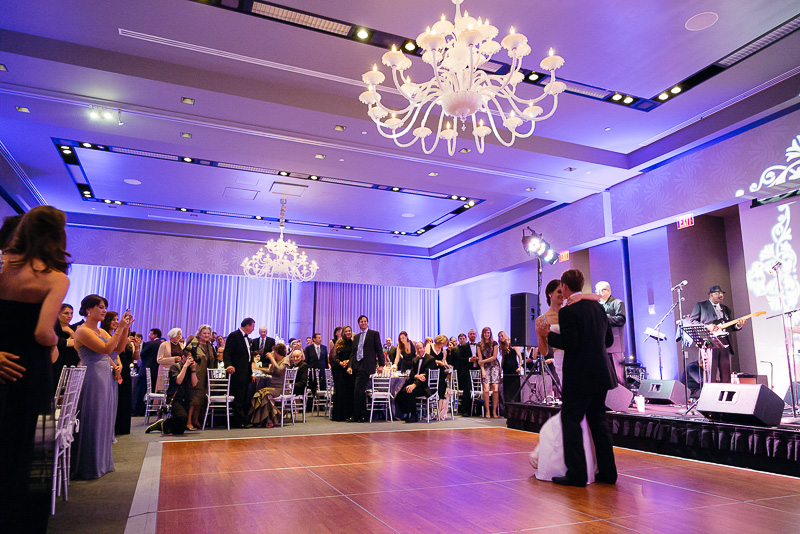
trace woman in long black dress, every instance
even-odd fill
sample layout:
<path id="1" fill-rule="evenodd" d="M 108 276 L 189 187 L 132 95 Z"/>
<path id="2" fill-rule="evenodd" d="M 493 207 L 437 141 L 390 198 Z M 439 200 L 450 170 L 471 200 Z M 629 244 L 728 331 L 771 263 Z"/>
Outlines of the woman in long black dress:
<path id="1" fill-rule="evenodd" d="M 519 377 L 521 373 L 520 358 L 515 347 L 510 346 L 510 340 L 507 334 L 503 330 L 498 334 L 499 346 L 498 351 L 502 359 L 501 366 L 503 374 L 503 399 L 504 403 L 513 402 L 516 396 L 520 386 L 520 381 Z"/>
<path id="2" fill-rule="evenodd" d="M 446 348 L 448 344 L 448 339 L 444 334 L 439 334 L 433 339 L 433 343 L 429 345 L 427 350 L 428 354 L 434 357 L 439 371 L 438 391 L 439 399 L 438 411 L 440 420 L 446 419 L 447 413 L 447 405 L 448 401 L 447 394 L 448 381 L 449 376 L 452 371 L 452 366 L 448 364 Z"/>
<path id="3" fill-rule="evenodd" d="M 52 452 L 53 437 L 52 398 L 52 363 L 57 357 L 57 338 L 54 328 L 60 307 L 69 286 L 64 212 L 48 206 L 39 206 L 31 210 L 22 218 L 9 246 L 0 242 L 3 253 L 3 268 L 0 274 L 0 460 L 2 467 L 0 477 L 0 515 L 3 532 L 45 532 L 49 515 L 50 487 L 51 478 L 47 475 L 31 477 L 33 460 L 42 461 Z M 44 425 L 36 427 L 41 414 Z M 44 465 L 53 466 L 51 460 Z"/>
<path id="4" fill-rule="evenodd" d="M 348 419 L 352 416 L 354 409 L 354 387 L 355 377 L 347 373 L 346 369 L 353 352 L 352 330 L 350 326 L 343 327 L 343 335 L 336 344 L 334 356 L 331 359 L 331 368 L 334 378 L 334 393 L 332 401 L 332 410 L 331 419 L 337 421 L 344 421 Z"/>

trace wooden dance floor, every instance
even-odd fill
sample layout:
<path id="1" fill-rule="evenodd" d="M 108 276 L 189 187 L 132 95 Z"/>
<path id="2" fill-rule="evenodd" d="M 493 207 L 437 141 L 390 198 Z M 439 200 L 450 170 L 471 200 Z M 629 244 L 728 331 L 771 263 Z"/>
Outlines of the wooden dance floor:
<path id="1" fill-rule="evenodd" d="M 294 533 L 299 532 L 503 532 L 537 528 L 565 532 L 797 532 L 800 527 L 800 479 L 621 449 L 615 449 L 620 476 L 616 486 L 593 484 L 586 488 L 563 487 L 534 479 L 527 455 L 537 444 L 538 434 L 497 427 L 493 428 L 406 431 L 198 441 L 163 442 L 156 528 L 159 533 L 256 532 Z"/>

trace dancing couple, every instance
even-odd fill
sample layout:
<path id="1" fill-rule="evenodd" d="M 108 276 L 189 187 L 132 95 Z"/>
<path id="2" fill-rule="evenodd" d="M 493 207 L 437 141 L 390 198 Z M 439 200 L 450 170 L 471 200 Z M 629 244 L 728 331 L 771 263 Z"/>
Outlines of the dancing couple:
<path id="1" fill-rule="evenodd" d="M 549 283 L 546 290 L 551 309 L 535 321 L 541 354 L 547 354 L 552 346 L 556 361 L 563 360 L 562 395 L 562 408 L 560 414 L 549 419 L 541 429 L 539 445 L 531 455 L 531 462 L 537 470 L 536 477 L 541 480 L 551 480 L 559 485 L 582 486 L 595 481 L 611 484 L 616 483 L 617 475 L 610 430 L 605 417 L 605 402 L 607 391 L 613 389 L 617 384 L 608 364 L 607 347 L 613 343 L 613 334 L 605 312 L 594 294 L 583 294 L 584 276 L 578 269 L 564 271 L 559 281 Z M 566 299 L 566 306 L 561 306 Z"/>

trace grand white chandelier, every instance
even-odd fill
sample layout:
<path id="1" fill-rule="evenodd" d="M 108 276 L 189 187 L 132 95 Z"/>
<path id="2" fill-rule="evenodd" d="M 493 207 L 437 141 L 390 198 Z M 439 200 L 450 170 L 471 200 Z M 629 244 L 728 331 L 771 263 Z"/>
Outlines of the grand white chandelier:
<path id="1" fill-rule="evenodd" d="M 532 52 L 526 37 L 512 29 L 499 45 L 494 39 L 498 34 L 497 28 L 482 20 L 461 13 L 460 5 L 464 0 L 451 0 L 456 7 L 454 24 L 443 17 L 416 38 L 417 45 L 424 50 L 422 60 L 433 67 L 433 79 L 423 83 L 414 83 L 404 73 L 413 63 L 394 47 L 382 56 L 382 63 L 391 69 L 396 88 L 409 104 L 403 109 L 393 110 L 383 105 L 377 88 L 386 78 L 375 66 L 361 77 L 368 89 L 359 96 L 360 101 L 368 106 L 368 114 L 376 124 L 380 134 L 395 141 L 399 147 L 409 147 L 419 140 L 424 152 L 428 155 L 435 150 L 440 139 L 446 140 L 450 156 L 455 153 L 458 119 L 462 124 L 462 131 L 466 131 L 466 120 L 471 118 L 473 135 L 478 152 L 483 153 L 485 137 L 492 131 L 502 145 L 511 146 L 517 138 L 526 138 L 533 134 L 536 122 L 549 118 L 556 110 L 559 94 L 566 89 L 566 84 L 555 79 L 555 70 L 564 65 L 564 59 L 552 53 L 540 62 L 541 68 L 551 74 L 541 96 L 534 99 L 521 99 L 515 95 L 516 87 L 525 77 L 520 71 L 523 57 Z M 493 75 L 479 69 L 502 48 L 506 49 L 512 62 L 510 71 L 504 75 Z M 511 133 L 510 141 L 504 140 L 495 123 L 494 114 Z M 552 109 L 545 116 L 543 108 L 535 104 L 552 95 Z M 442 107 L 437 122 L 435 116 L 429 124 L 429 117 L 436 104 Z M 425 139 L 433 133 L 436 128 L 436 136 L 432 146 L 426 148 Z M 516 131 L 525 121 L 530 121 L 530 129 L 522 133 Z M 407 142 L 400 141 L 410 132 L 411 140 Z M 476 114 L 485 114 L 488 126 L 483 118 L 477 119 Z M 417 120 L 422 115 L 418 126 Z"/>
<path id="2" fill-rule="evenodd" d="M 252 256 L 243 260 L 241 264 L 246 276 L 257 278 L 285 278 L 290 280 L 303 281 L 311 280 L 315 275 L 318 269 L 316 261 L 309 262 L 305 252 L 300 251 L 294 242 L 290 240 L 284 240 L 283 234 L 285 221 L 286 199 L 282 197 L 281 202 L 280 225 L 280 238 L 276 241 L 271 239 Z"/>

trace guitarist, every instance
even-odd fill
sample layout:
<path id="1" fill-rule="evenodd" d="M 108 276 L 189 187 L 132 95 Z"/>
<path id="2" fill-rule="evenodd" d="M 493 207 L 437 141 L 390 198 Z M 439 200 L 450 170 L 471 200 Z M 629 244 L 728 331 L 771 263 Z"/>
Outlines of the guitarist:
<path id="1" fill-rule="evenodd" d="M 719 285 L 712 285 L 709 290 L 709 299 L 696 303 L 690 315 L 691 320 L 707 325 L 708 329 L 713 332 L 719 330 L 719 324 L 731 321 L 732 313 L 730 309 L 722 303 L 725 293 Z M 728 334 L 726 332 L 718 338 L 725 346 L 721 349 L 714 348 L 710 349 L 711 355 L 711 367 L 709 377 L 711 382 L 719 382 L 730 383 L 731 377 L 731 356 L 733 352 Z M 735 330 L 740 330 L 745 320 L 740 318 L 731 328 Z M 719 380 L 717 380 L 717 372 L 719 372 Z M 706 369 L 706 374 L 710 371 Z"/>

